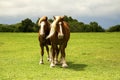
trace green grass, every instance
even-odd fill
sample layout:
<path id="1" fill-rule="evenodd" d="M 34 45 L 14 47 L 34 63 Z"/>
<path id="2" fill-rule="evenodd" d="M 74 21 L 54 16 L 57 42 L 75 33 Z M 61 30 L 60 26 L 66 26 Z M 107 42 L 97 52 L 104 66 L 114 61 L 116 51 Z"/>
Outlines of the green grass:
<path id="1" fill-rule="evenodd" d="M 40 65 L 39 66 L 39 61 L 40 55 L 39 50 L 38 34 L 36 33 L 0 33 L 0 80 L 120 80 L 120 33 L 71 33 L 71 37 L 67 47 L 66 50 L 66 59 L 69 66 L 68 68 L 61 68 L 61 65 L 58 65 L 54 68 L 50 68 L 50 64 L 47 60 L 47 54 L 45 51 L 44 59 L 44 63 L 46 64 Z"/>

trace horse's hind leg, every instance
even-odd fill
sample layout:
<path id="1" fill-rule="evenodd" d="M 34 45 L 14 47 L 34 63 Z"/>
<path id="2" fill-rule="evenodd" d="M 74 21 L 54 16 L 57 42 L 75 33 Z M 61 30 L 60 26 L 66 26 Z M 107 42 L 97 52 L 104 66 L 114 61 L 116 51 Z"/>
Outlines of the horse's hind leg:
<path id="1" fill-rule="evenodd" d="M 43 64 L 44 63 L 43 60 L 44 50 L 44 46 L 40 46 L 41 48 L 41 56 L 39 64 Z"/>
<path id="2" fill-rule="evenodd" d="M 50 68 L 55 67 L 54 59 L 55 57 L 55 47 L 56 49 L 55 45 L 52 45 L 51 50 L 51 54 L 52 52 L 51 57 L 51 62 L 50 67 L 52 67 Z"/>

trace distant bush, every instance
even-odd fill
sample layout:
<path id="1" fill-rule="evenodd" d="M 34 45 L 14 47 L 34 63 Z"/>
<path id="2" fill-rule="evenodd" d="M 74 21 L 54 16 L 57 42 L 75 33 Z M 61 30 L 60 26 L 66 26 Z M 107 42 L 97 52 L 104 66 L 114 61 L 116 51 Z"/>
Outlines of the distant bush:
<path id="1" fill-rule="evenodd" d="M 120 32 L 120 25 L 116 25 L 111 27 L 106 31 L 111 32 Z"/>
<path id="2" fill-rule="evenodd" d="M 71 18 L 73 17 L 68 17 L 66 15 L 64 20 L 68 22 L 70 26 L 70 31 L 73 32 L 104 32 L 105 30 L 96 22 L 91 22 L 88 24 L 84 24 L 83 22 L 79 22 L 75 19 Z"/>
<path id="3" fill-rule="evenodd" d="M 1 24 L 0 25 L 0 32 L 14 32 L 16 27 L 13 25 Z"/>
<path id="4" fill-rule="evenodd" d="M 19 28 L 20 31 L 23 32 L 33 32 L 34 31 L 33 28 L 35 24 L 33 23 L 31 19 L 27 18 L 28 19 L 22 20 L 21 25 Z"/>

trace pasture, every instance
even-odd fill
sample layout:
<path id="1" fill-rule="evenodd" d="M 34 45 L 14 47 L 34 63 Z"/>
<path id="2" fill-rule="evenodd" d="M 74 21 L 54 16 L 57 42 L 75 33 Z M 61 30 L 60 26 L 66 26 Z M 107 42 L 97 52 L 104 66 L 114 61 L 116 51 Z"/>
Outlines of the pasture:
<path id="1" fill-rule="evenodd" d="M 107 33 L 71 33 L 71 36 L 66 49 L 66 60 L 69 66 L 68 68 L 61 68 L 61 65 L 58 65 L 54 68 L 50 68 L 50 64 L 47 60 L 47 54 L 45 50 L 44 59 L 44 63 L 43 65 L 39 65 L 40 53 L 40 51 L 38 39 L 38 33 L 0 33 L 0 80 L 120 80 L 120 33 L 109 33 L 105 32 Z"/>

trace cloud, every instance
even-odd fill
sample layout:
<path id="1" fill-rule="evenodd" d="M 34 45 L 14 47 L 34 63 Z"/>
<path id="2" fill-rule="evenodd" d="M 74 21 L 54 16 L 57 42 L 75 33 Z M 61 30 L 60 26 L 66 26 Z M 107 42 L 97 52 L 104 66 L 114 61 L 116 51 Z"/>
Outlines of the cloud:
<path id="1" fill-rule="evenodd" d="M 58 14 L 58 15 L 62 14 L 61 15 L 65 14 L 84 16 L 105 16 L 109 14 L 112 15 L 120 14 L 120 9 L 119 11 L 120 4 L 119 6 L 120 0 L 116 0 L 112 1 L 108 0 L 23 0 L 25 1 L 18 0 L 1 0 L 0 3 L 0 16 L 9 16 L 24 15 L 28 15 L 32 14 L 37 15 L 39 14 L 44 15 L 42 14 L 53 15 Z"/>
<path id="2" fill-rule="evenodd" d="M 117 19 L 120 15 L 120 9 L 119 11 L 120 5 L 119 6 L 120 0 L 113 0 L 115 1 L 111 0 L 0 0 L 0 18 L 4 18 L 9 17 L 13 18 L 28 17 L 40 17 L 44 15 L 48 15 L 46 16 L 50 17 L 54 15 L 66 15 L 71 16 L 76 18 L 81 17 L 91 17 L 95 18 L 95 17 L 99 18 L 103 17 L 102 18 L 106 17 L 112 19 Z"/>

